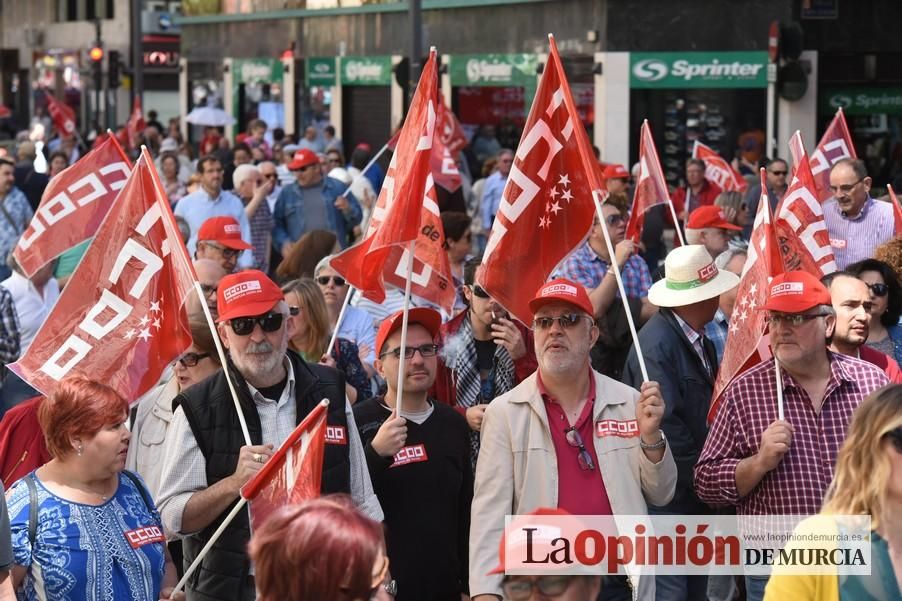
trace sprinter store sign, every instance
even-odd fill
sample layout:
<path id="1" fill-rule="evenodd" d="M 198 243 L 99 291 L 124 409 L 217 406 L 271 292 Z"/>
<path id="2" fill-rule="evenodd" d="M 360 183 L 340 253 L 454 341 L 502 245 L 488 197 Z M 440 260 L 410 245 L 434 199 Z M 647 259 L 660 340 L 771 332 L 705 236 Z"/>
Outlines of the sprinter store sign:
<path id="1" fill-rule="evenodd" d="M 763 88 L 767 86 L 766 72 L 767 60 L 767 51 L 755 52 L 669 52 L 649 53 L 639 52 L 630 54 L 630 83 L 632 88 L 656 89 L 691 88 Z"/>

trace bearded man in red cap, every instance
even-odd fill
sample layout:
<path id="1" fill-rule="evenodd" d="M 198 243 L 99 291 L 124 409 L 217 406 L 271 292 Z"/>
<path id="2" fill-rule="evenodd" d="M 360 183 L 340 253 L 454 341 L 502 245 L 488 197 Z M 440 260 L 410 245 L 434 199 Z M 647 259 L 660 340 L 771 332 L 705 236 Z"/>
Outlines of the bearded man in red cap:
<path id="1" fill-rule="evenodd" d="M 695 486 L 698 497 L 710 505 L 735 505 L 737 515 L 812 515 L 820 510 L 824 495 L 833 477 L 833 467 L 854 410 L 865 397 L 888 383 L 886 375 L 876 366 L 858 359 L 828 351 L 827 342 L 834 332 L 836 318 L 828 291 L 821 282 L 807 272 L 793 271 L 775 277 L 769 286 L 768 300 L 761 310 L 767 311 L 773 357 L 742 374 L 727 387 L 695 470 Z M 762 599 L 767 577 L 746 576 L 748 599 Z M 782 373 L 784 418 L 780 420 L 776 390 L 776 362 Z"/>
<path id="2" fill-rule="evenodd" d="M 300 422 L 324 398 L 330 401 L 327 417 L 328 431 L 323 460 L 322 493 L 349 493 L 363 513 L 379 521 L 384 516 L 372 488 L 360 439 L 346 395 L 342 373 L 329 367 L 305 362 L 299 355 L 286 349 L 292 334 L 288 306 L 279 287 L 260 271 L 248 270 L 222 278 L 217 289 L 218 331 L 230 358 L 223 369 L 181 393 L 173 403 L 175 407 L 165 443 L 158 506 L 167 531 L 183 536 L 185 568 L 191 564 L 238 499 L 241 487 L 254 476 Z M 246 550 L 250 534 L 248 512 L 239 512 L 205 557 L 186 587 L 188 598 L 201 601 L 252 601 L 255 597 L 255 584 Z M 233 382 L 252 443 L 247 445 L 226 378 Z"/>
<path id="3" fill-rule="evenodd" d="M 567 279 L 556 279 L 542 286 L 531 303 L 538 370 L 506 394 L 496 398 L 486 409 L 482 423 L 480 456 L 477 463 L 470 533 L 470 593 L 473 601 L 487 601 L 502 597 L 502 575 L 492 572 L 507 514 L 525 514 L 539 507 L 560 508 L 574 515 L 631 515 L 648 513 L 646 502 L 664 506 L 674 495 L 677 471 L 669 446 L 660 428 L 665 405 L 656 382 L 644 382 L 641 393 L 591 369 L 588 354 L 599 333 L 593 319 L 594 308 L 584 287 Z M 630 597 L 630 587 L 637 592 L 633 599 L 654 600 L 654 577 L 630 575 L 630 584 L 624 576 L 605 577 L 601 599 Z"/>

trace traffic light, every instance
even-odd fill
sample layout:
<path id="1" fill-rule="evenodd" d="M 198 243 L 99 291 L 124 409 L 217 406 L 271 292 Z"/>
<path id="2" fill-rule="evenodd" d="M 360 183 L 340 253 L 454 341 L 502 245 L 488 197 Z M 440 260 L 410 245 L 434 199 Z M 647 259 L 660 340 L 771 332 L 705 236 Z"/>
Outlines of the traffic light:
<path id="1" fill-rule="evenodd" d="M 101 65 L 104 55 L 104 51 L 102 45 L 97 41 L 90 49 L 88 54 L 91 61 L 93 65 L 97 66 Z"/>
<path id="2" fill-rule="evenodd" d="M 108 58 L 108 88 L 112 90 L 116 89 L 121 86 L 120 75 L 121 58 L 119 52 L 115 50 L 110 50 Z"/>

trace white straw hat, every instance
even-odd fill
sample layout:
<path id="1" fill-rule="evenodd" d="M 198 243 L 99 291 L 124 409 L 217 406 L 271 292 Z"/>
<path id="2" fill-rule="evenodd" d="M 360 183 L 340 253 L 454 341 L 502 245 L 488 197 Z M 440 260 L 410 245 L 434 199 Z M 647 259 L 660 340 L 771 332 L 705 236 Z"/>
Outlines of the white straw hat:
<path id="1" fill-rule="evenodd" d="M 731 272 L 719 270 L 708 252 L 703 245 L 689 245 L 677 248 L 670 252 L 665 259 L 665 278 L 655 283 L 649 290 L 648 298 L 651 303 L 659 307 L 681 307 L 713 298 L 739 285 L 739 277 Z"/>

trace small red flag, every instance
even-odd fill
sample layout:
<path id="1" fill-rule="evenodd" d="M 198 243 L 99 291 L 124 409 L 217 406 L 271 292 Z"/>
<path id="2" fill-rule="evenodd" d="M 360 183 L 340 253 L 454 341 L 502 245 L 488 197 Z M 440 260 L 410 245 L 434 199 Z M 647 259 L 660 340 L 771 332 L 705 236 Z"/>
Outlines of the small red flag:
<path id="1" fill-rule="evenodd" d="M 723 391 L 739 375 L 765 359 L 759 347 L 765 334 L 766 324 L 766 313 L 759 309 L 766 302 L 768 286 L 771 279 L 783 272 L 784 268 L 771 217 L 767 191 L 765 169 L 761 168 L 760 173 L 762 195 L 759 202 L 747 256 L 739 284 L 721 365 L 716 378 L 711 404 L 707 418 L 709 423 L 713 422 Z"/>
<path id="2" fill-rule="evenodd" d="M 460 149 L 467 143 L 464 136 L 462 146 L 457 133 L 460 128 L 459 124 L 453 114 L 445 105 L 440 94 L 437 107 L 436 128 L 431 157 L 431 171 L 435 183 L 450 192 L 455 192 L 462 184 L 461 176 L 457 166 L 456 158 Z"/>
<path id="3" fill-rule="evenodd" d="M 327 402 L 322 402 L 309 413 L 253 478 L 241 488 L 241 496 L 249 502 L 252 529 L 258 529 L 275 510 L 286 505 L 296 504 L 320 496 L 326 430 Z"/>
<path id="4" fill-rule="evenodd" d="M 822 203 L 834 196 L 830 190 L 829 175 L 833 165 L 838 161 L 845 158 L 857 158 L 854 146 L 842 109 L 839 108 L 810 158 L 810 169 L 813 176 L 817 199 Z"/>
<path id="5" fill-rule="evenodd" d="M 67 374 L 78 373 L 107 384 L 132 403 L 157 383 L 165 367 L 189 347 L 192 341 L 183 302 L 192 291 L 196 278 L 178 229 L 149 154 L 144 151 L 67 285 L 25 355 L 8 367 L 46 396 Z"/>
<path id="6" fill-rule="evenodd" d="M 146 126 L 144 118 L 140 96 L 136 95 L 133 104 L 133 108 L 126 125 L 129 146 L 133 149 L 138 148 L 139 135 L 142 133 Z"/>
<path id="7" fill-rule="evenodd" d="M 92 237 L 109 211 L 119 192 L 125 184 L 131 170 L 131 164 L 114 137 L 106 136 L 102 143 L 51 180 L 45 190 L 40 204 L 31 222 L 19 240 L 14 252 L 16 259 L 26 275 L 30 277 L 41 267 L 70 248 Z"/>
<path id="8" fill-rule="evenodd" d="M 74 110 L 66 104 L 58 100 L 45 89 L 44 91 L 48 106 L 48 111 L 56 129 L 59 131 L 62 137 L 70 137 L 76 133 L 76 116 Z"/>
<path id="9" fill-rule="evenodd" d="M 732 191 L 745 192 L 748 186 L 746 180 L 722 157 L 710 147 L 696 140 L 693 149 L 692 156 L 705 162 L 705 178 L 715 184 L 723 191 Z"/>
<path id="10" fill-rule="evenodd" d="M 796 170 L 785 194 L 777 208 L 774 220 L 776 232 L 780 245 L 786 271 L 804 270 L 818 278 L 837 270 L 821 203 L 818 199 L 813 176 L 802 140 L 800 132 L 796 131 L 789 144 Z"/>
<path id="11" fill-rule="evenodd" d="M 627 225 L 626 236 L 638 244 L 641 240 L 641 236 L 644 223 L 645 213 L 653 206 L 666 203 L 672 205 L 666 181 L 664 177 L 651 131 L 647 120 L 644 120 L 640 133 L 639 170 L 630 218 Z M 680 224 L 673 224 L 678 228 Z"/>
<path id="12" fill-rule="evenodd" d="M 897 237 L 902 233 L 902 208 L 891 185 L 887 185 L 889 195 L 894 211 L 894 232 Z"/>
<path id="13" fill-rule="evenodd" d="M 455 291 L 446 252 L 443 248 L 444 239 L 430 166 L 437 116 L 437 70 L 434 50 L 425 66 L 407 117 L 403 126 L 366 234 L 362 241 L 333 258 L 331 266 L 368 298 L 381 303 L 385 297 L 385 282 L 402 288 L 406 280 L 410 242 L 416 240 L 411 292 L 450 309 L 453 305 Z"/>
<path id="14" fill-rule="evenodd" d="M 593 190 L 605 195 L 587 136 L 576 109 L 554 39 L 550 36 L 550 52 L 506 183 L 484 255 L 480 284 L 500 304 L 523 323 L 532 323 L 532 313 L 528 306 L 529 301 L 561 262 L 587 238 L 595 212 Z"/>

